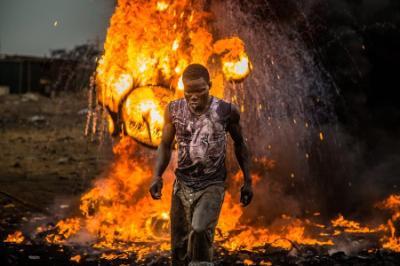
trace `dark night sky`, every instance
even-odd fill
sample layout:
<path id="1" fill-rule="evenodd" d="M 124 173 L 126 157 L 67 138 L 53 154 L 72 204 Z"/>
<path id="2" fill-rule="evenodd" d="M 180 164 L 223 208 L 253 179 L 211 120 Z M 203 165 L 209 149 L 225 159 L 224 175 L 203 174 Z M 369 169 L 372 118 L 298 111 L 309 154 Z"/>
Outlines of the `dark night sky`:
<path id="1" fill-rule="evenodd" d="M 51 49 L 71 48 L 77 45 L 83 44 L 89 41 L 94 41 L 97 39 L 103 44 L 110 17 L 114 8 L 115 1 L 111 0 L 6 0 L 0 0 L 0 53 L 7 54 L 38 55 L 43 55 L 48 54 Z"/>

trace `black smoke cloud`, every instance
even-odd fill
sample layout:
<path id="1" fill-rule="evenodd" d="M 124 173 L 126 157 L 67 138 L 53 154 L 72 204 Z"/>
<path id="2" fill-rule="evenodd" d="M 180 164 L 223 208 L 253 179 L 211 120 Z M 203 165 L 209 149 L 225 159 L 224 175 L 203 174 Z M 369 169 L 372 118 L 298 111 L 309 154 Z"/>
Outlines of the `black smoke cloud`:
<path id="1" fill-rule="evenodd" d="M 327 71 L 339 92 L 335 100 L 335 112 L 338 118 L 338 125 L 343 132 L 336 132 L 338 143 L 332 144 L 341 144 L 344 148 L 335 147 L 332 154 L 341 153 L 340 159 L 333 160 L 327 165 L 318 171 L 323 176 L 324 172 L 330 170 L 337 173 L 329 180 L 323 183 L 328 188 L 334 180 L 341 180 L 337 175 L 347 176 L 348 183 L 334 185 L 335 191 L 328 195 L 328 199 L 325 203 L 329 211 L 339 211 L 361 215 L 369 214 L 372 204 L 391 193 L 398 193 L 398 187 L 400 179 L 400 143 L 398 138 L 400 117 L 400 107 L 396 91 L 398 87 L 398 69 L 400 69 L 400 54 L 398 49 L 400 45 L 400 2 L 388 0 L 384 1 L 371 0 L 361 1 L 319 1 L 309 2 L 308 11 L 305 15 L 309 22 L 302 26 L 304 30 L 305 40 L 310 48 L 316 51 L 323 66 Z M 331 157 L 325 153 L 323 157 Z M 321 162 L 316 161 L 315 165 Z"/>

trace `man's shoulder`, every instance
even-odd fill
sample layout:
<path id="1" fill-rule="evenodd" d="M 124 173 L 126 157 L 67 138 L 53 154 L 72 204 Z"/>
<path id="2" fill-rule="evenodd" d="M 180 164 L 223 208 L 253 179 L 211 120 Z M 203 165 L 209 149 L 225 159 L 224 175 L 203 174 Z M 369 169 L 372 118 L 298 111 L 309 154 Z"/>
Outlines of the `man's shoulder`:
<path id="1" fill-rule="evenodd" d="M 185 103 L 185 99 L 184 98 L 180 98 L 169 102 L 168 107 L 170 114 L 173 116 L 183 107 Z"/>
<path id="2" fill-rule="evenodd" d="M 229 117 L 231 114 L 233 108 L 235 108 L 235 105 L 230 102 L 227 101 L 223 99 L 218 98 L 214 96 L 213 96 L 217 105 L 217 113 L 224 117 Z"/>
<path id="3" fill-rule="evenodd" d="M 185 99 L 183 98 L 180 98 L 173 100 L 169 102 L 170 107 L 171 106 L 175 106 L 180 105 L 185 102 Z"/>
<path id="4" fill-rule="evenodd" d="M 212 96 L 218 104 L 225 106 L 228 106 L 233 108 L 237 108 L 237 106 L 233 103 L 223 99 L 213 96 Z"/>

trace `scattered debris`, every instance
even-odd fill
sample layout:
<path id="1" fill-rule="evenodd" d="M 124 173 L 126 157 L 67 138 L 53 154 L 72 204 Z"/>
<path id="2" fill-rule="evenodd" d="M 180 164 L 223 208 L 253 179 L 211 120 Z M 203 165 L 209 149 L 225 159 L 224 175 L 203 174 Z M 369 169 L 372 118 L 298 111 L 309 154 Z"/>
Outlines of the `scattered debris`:
<path id="1" fill-rule="evenodd" d="M 57 161 L 58 164 L 64 164 L 69 162 L 70 160 L 70 158 L 68 157 L 61 157 L 63 158 L 59 158 Z"/>
<path id="2" fill-rule="evenodd" d="M 33 101 L 36 102 L 39 100 L 39 96 L 38 94 L 30 93 L 26 93 L 22 95 L 21 100 L 23 102 Z"/>
<path id="3" fill-rule="evenodd" d="M 39 115 L 35 115 L 33 116 L 28 119 L 30 122 L 34 122 L 38 123 L 41 122 L 45 122 L 46 120 L 44 116 Z"/>
<path id="4" fill-rule="evenodd" d="M 85 108 L 80 110 L 76 113 L 79 115 L 84 115 L 88 113 L 88 108 Z"/>

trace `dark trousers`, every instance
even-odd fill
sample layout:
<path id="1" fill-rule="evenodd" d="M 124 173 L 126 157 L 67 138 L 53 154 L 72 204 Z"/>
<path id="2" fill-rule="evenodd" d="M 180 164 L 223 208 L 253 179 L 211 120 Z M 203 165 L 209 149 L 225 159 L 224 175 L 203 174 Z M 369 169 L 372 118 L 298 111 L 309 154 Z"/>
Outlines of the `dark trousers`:
<path id="1" fill-rule="evenodd" d="M 213 251 L 212 245 L 214 237 L 215 228 L 217 224 L 224 197 L 225 186 L 224 183 L 215 184 L 211 185 L 200 191 L 194 191 L 180 182 L 175 180 L 172 198 L 170 215 L 171 221 L 171 243 L 172 265 L 213 265 L 212 261 Z"/>

